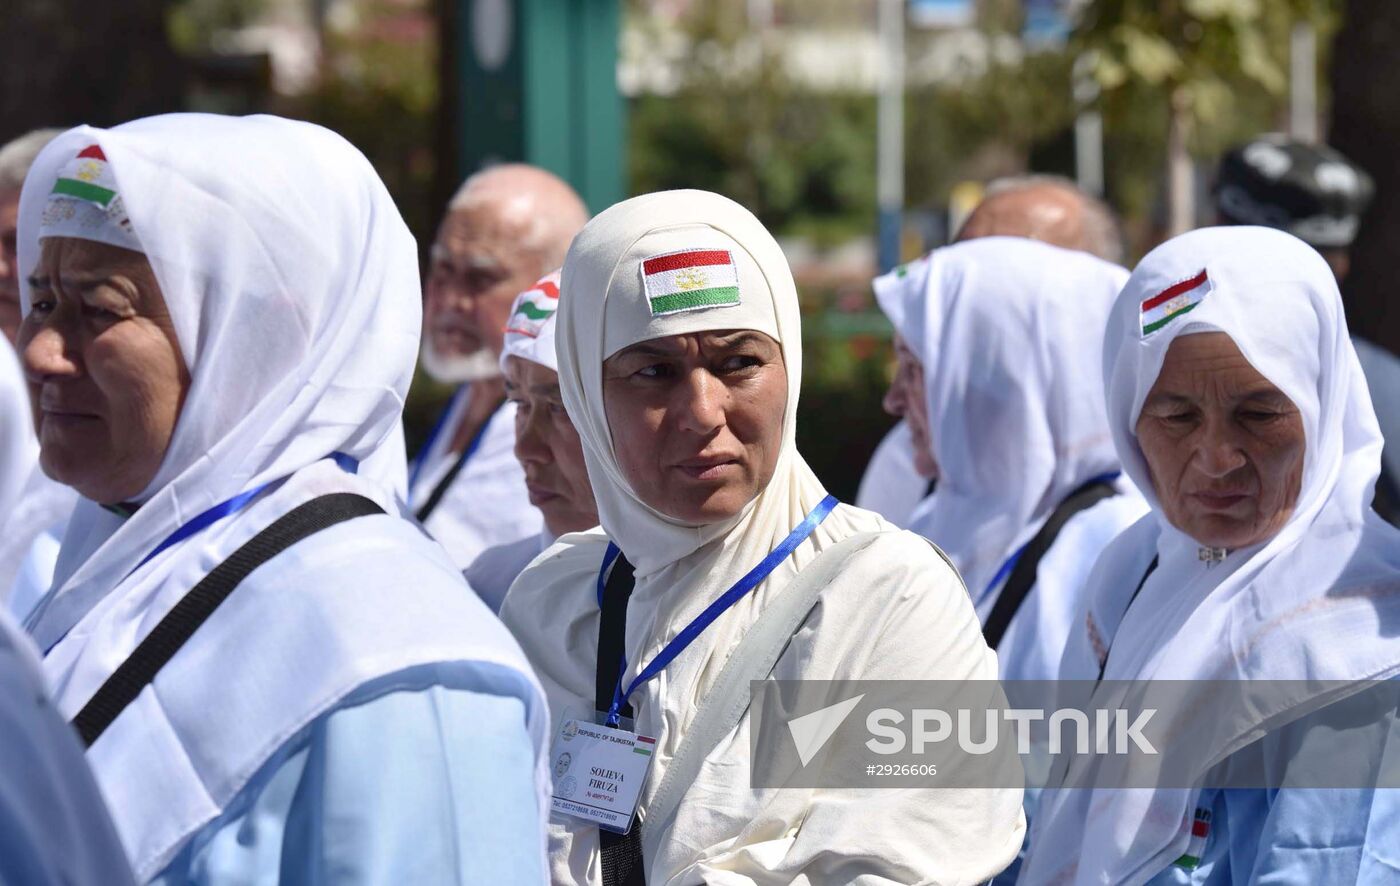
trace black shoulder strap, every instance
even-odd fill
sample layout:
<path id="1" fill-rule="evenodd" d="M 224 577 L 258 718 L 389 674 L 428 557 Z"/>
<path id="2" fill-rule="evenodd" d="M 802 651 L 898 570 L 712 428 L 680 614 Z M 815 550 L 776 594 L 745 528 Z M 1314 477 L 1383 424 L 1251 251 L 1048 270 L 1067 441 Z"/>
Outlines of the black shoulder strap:
<path id="1" fill-rule="evenodd" d="M 1102 500 L 1117 494 L 1115 487 L 1108 481 L 1096 479 L 1082 485 L 1073 492 L 1057 507 L 1037 534 L 1026 546 L 1002 589 L 983 629 L 986 642 L 993 649 L 997 648 L 1016 613 L 1035 582 L 1039 562 L 1052 545 L 1063 527 L 1072 517 Z"/>
<path id="2" fill-rule="evenodd" d="M 1120 618 L 1120 625 L 1127 612 L 1145 585 L 1147 580 L 1159 565 L 1159 555 L 1154 555 L 1124 609 L 1124 613 Z M 1103 658 L 1100 662 L 1100 666 L 1097 681 L 1102 682 L 1106 670 L 1106 666 L 1111 650 L 1113 641 L 1111 639 L 1108 647 L 1105 651 Z"/>
<path id="3" fill-rule="evenodd" d="M 600 620 L 595 685 L 595 710 L 604 714 L 610 709 L 619 679 L 625 650 L 626 611 L 634 583 L 634 569 L 624 555 L 618 554 L 605 583 Z M 639 819 L 625 836 L 599 829 L 603 886 L 645 886 L 644 864 L 641 846 L 641 823 Z M 621 716 L 633 717 L 632 708 L 625 702 L 620 710 Z"/>
<path id="4" fill-rule="evenodd" d="M 171 610 L 103 684 L 72 721 L 86 747 L 90 747 L 152 680 L 249 573 L 293 544 L 317 532 L 350 519 L 384 512 L 374 501 L 354 493 L 336 493 L 315 498 L 293 509 L 250 539 L 204 577 Z"/>

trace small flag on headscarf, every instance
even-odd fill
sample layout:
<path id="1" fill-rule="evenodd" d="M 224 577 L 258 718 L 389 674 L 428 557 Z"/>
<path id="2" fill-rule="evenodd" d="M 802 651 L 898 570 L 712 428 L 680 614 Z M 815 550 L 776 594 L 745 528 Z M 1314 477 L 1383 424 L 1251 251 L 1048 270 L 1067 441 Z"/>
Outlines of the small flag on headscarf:
<path id="1" fill-rule="evenodd" d="M 1207 273 L 1203 268 L 1197 275 L 1177 283 L 1142 301 L 1140 307 L 1142 336 L 1147 336 L 1195 308 L 1210 290 L 1210 283 Z"/>
<path id="2" fill-rule="evenodd" d="M 737 269 L 729 250 L 693 249 L 653 256 L 645 260 L 642 265 L 644 287 L 652 315 L 656 316 L 719 306 L 738 305 L 740 301 Z"/>

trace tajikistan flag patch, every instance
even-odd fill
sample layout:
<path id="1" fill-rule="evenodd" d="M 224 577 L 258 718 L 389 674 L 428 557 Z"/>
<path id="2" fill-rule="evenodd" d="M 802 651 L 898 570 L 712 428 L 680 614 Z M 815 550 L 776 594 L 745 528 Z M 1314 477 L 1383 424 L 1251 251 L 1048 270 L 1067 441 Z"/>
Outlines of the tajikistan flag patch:
<path id="1" fill-rule="evenodd" d="M 740 301 L 737 270 L 729 250 L 693 249 L 652 256 L 641 263 L 644 289 L 652 315 L 657 316 L 714 307 L 738 305 Z"/>
<path id="2" fill-rule="evenodd" d="M 1142 301 L 1140 306 L 1141 332 L 1144 337 L 1162 328 L 1198 306 L 1212 287 L 1206 271 L 1202 270 L 1195 276 L 1181 281 Z"/>

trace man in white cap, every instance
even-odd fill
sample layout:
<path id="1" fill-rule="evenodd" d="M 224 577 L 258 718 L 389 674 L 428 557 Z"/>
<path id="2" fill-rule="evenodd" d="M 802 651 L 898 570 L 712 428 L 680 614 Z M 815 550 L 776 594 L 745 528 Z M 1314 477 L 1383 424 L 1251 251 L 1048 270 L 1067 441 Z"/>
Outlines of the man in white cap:
<path id="1" fill-rule="evenodd" d="M 538 535 L 542 526 L 541 514 L 528 500 L 524 474 L 513 455 L 515 406 L 507 401 L 499 366 L 506 324 L 514 297 L 561 263 L 573 236 L 587 220 L 587 211 L 579 197 L 564 181 L 544 170 L 519 163 L 489 168 L 468 178 L 452 199 L 432 247 L 424 298 L 423 368 L 437 381 L 461 385 L 410 468 L 409 505 L 416 517 L 447 550 L 459 567 L 466 567 L 486 548 Z"/>
<path id="2" fill-rule="evenodd" d="M 531 504 L 540 510 L 546 527 L 539 534 L 487 549 L 463 572 L 470 584 L 493 611 L 497 611 L 511 584 L 524 568 L 563 534 L 587 530 L 598 525 L 599 521 L 579 435 L 563 405 L 555 346 L 555 319 L 559 302 L 560 271 L 554 271 L 516 298 L 506 327 L 501 364 L 508 399 L 515 407 L 515 454 L 525 474 L 525 483 Z"/>

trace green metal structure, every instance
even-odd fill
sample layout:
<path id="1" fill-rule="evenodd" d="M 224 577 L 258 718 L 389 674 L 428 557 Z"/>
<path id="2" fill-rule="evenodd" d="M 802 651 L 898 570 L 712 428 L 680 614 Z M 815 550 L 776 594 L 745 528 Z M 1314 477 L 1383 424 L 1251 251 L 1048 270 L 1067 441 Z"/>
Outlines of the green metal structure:
<path id="1" fill-rule="evenodd" d="M 494 162 L 522 161 L 546 168 L 570 182 L 595 213 L 625 197 L 625 108 L 616 84 L 620 15 L 619 0 L 458 0 L 459 41 L 456 48 L 460 86 L 459 97 L 460 168 L 468 173 Z"/>

